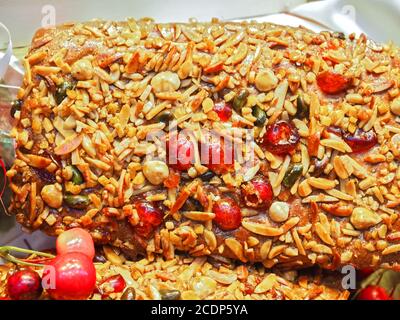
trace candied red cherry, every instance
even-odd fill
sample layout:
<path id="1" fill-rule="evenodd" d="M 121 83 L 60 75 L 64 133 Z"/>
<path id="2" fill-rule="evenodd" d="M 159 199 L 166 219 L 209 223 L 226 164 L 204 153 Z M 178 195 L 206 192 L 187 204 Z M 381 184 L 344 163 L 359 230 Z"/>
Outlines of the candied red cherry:
<path id="1" fill-rule="evenodd" d="M 353 153 L 358 153 L 367 151 L 373 147 L 377 144 L 377 137 L 374 131 L 371 130 L 366 132 L 360 128 L 356 130 L 354 134 L 349 133 L 351 132 L 346 132 L 343 134 L 343 138 L 348 145 L 352 148 Z"/>
<path id="2" fill-rule="evenodd" d="M 366 267 L 359 270 L 357 270 L 357 277 L 360 279 L 364 279 L 368 277 L 373 273 L 375 272 L 375 269 L 370 267 Z"/>
<path id="3" fill-rule="evenodd" d="M 103 297 L 107 297 L 109 294 L 114 293 L 118 293 L 122 292 L 125 288 L 126 286 L 126 282 L 123 277 L 119 274 L 108 277 L 100 283 L 99 289 L 103 296 Z"/>
<path id="4" fill-rule="evenodd" d="M 64 254 L 58 256 L 45 266 L 43 273 L 43 279 L 45 287 L 51 298 L 57 300 L 85 300 L 93 293 L 96 283 L 96 271 L 92 260 L 85 254 L 78 252 L 72 252 Z"/>
<path id="5" fill-rule="evenodd" d="M 243 186 L 242 193 L 244 197 L 245 203 L 248 207 L 262 208 L 269 207 L 272 201 L 273 197 L 273 193 L 271 185 L 267 180 L 261 178 L 256 180 L 251 181 Z"/>
<path id="6" fill-rule="evenodd" d="M 64 232 L 58 236 L 56 243 L 57 254 L 61 255 L 68 252 L 80 252 L 85 254 L 91 259 L 93 259 L 95 254 L 94 242 L 89 232 L 81 228 L 74 228 Z"/>
<path id="7" fill-rule="evenodd" d="M 293 151 L 299 143 L 300 137 L 296 128 L 289 123 L 282 120 L 268 126 L 264 135 L 262 139 L 262 143 L 266 149 L 272 153 L 279 155 L 285 155 Z"/>
<path id="8" fill-rule="evenodd" d="M 224 143 L 223 138 L 219 141 L 212 141 L 207 144 L 202 144 L 201 153 L 202 163 L 208 167 L 212 171 L 217 174 L 224 174 L 228 172 L 233 171 L 234 167 L 234 152 L 233 147 L 231 143 Z"/>
<path id="9" fill-rule="evenodd" d="M 170 140 L 168 143 L 168 164 L 173 168 L 180 171 L 184 171 L 189 169 L 194 162 L 194 147 L 192 142 L 186 137 L 179 134 L 177 139 Z"/>
<path id="10" fill-rule="evenodd" d="M 212 210 L 215 215 L 214 221 L 218 226 L 221 229 L 225 231 L 234 230 L 240 227 L 242 217 L 240 209 L 237 203 L 233 199 L 229 198 L 223 198 L 218 201 L 214 203 Z"/>
<path id="11" fill-rule="evenodd" d="M 156 208 L 151 204 L 147 202 L 137 202 L 135 205 L 139 218 L 139 224 L 135 226 L 135 229 L 138 234 L 145 238 L 148 238 L 154 230 L 156 228 L 161 224 L 163 220 L 163 216 L 160 210 Z"/>
<path id="12" fill-rule="evenodd" d="M 331 71 L 325 71 L 317 75 L 317 83 L 320 88 L 324 93 L 329 94 L 337 94 L 341 92 L 346 90 L 349 87 L 350 83 L 349 79 L 342 75 Z"/>
<path id="13" fill-rule="evenodd" d="M 341 137 L 343 134 L 343 132 L 341 128 L 336 126 L 330 126 L 325 129 L 328 133 L 336 134 L 334 135 L 339 136 Z M 329 138 L 328 136 L 325 138 Z"/>
<path id="14" fill-rule="evenodd" d="M 214 106 L 213 110 L 216 112 L 221 121 L 225 122 L 229 120 L 232 114 L 232 109 L 230 104 L 222 100 L 222 101 L 215 103 Z"/>
<path id="15" fill-rule="evenodd" d="M 24 269 L 14 272 L 7 280 L 7 289 L 9 297 L 14 300 L 34 300 L 39 298 L 43 290 L 41 283 L 41 279 L 39 275 L 34 271 L 30 269 Z"/>
<path id="16" fill-rule="evenodd" d="M 370 285 L 360 291 L 360 292 L 357 296 L 357 300 L 391 300 L 393 299 L 389 296 L 384 288 L 379 286 Z"/>

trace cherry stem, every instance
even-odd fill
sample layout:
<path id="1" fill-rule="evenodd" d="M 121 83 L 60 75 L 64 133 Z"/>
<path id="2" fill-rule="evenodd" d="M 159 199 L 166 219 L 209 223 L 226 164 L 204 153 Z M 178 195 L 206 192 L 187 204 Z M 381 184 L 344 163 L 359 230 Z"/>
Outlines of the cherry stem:
<path id="1" fill-rule="evenodd" d="M 20 259 L 10 254 L 10 251 L 14 251 L 16 252 L 45 257 L 50 259 L 55 257 L 55 256 L 51 254 L 38 251 L 11 246 L 0 246 L 0 257 L 1 257 L 13 263 L 21 265 L 32 266 L 41 267 L 44 265 L 42 264 L 34 263 L 30 262 L 25 259 Z"/>

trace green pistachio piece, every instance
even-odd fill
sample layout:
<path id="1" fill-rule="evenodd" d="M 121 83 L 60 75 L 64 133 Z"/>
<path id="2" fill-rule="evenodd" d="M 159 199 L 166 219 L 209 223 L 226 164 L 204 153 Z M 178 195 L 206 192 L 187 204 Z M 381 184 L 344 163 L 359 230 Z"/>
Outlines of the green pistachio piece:
<path id="1" fill-rule="evenodd" d="M 72 208 L 79 209 L 83 209 L 87 207 L 90 203 L 90 200 L 87 195 L 78 195 L 66 194 L 68 195 L 64 195 L 64 200 L 67 205 Z"/>
<path id="2" fill-rule="evenodd" d="M 243 89 L 237 94 L 233 100 L 233 104 L 232 105 L 234 110 L 239 114 L 241 114 L 241 109 L 245 106 L 247 101 L 247 97 L 249 96 L 249 92 L 248 91 Z"/>
<path id="3" fill-rule="evenodd" d="M 134 288 L 132 287 L 128 287 L 123 293 L 121 297 L 121 300 L 135 300 L 136 294 L 136 292 Z"/>
<path id="4" fill-rule="evenodd" d="M 257 119 L 254 123 L 254 125 L 258 127 L 262 127 L 265 123 L 267 118 L 266 115 L 265 111 L 261 109 L 261 108 L 257 105 L 253 107 L 252 111 L 252 115 Z"/>
<path id="5" fill-rule="evenodd" d="M 175 118 L 173 114 L 170 110 L 165 110 L 156 115 L 153 121 L 163 123 L 166 125 L 164 129 L 167 132 L 170 124 Z"/>
<path id="6" fill-rule="evenodd" d="M 77 167 L 72 165 L 71 167 L 72 173 L 72 181 L 75 185 L 79 185 L 83 183 L 84 181 L 82 174 L 78 169 Z"/>
<path id="7" fill-rule="evenodd" d="M 309 109 L 308 105 L 304 102 L 303 98 L 299 95 L 297 98 L 296 102 L 297 106 L 296 118 L 301 119 L 308 118 L 309 116 Z"/>
<path id="8" fill-rule="evenodd" d="M 171 290 L 161 289 L 160 292 L 162 300 L 179 300 L 181 295 L 181 292 L 178 290 Z"/>
<path id="9" fill-rule="evenodd" d="M 64 81 L 64 82 L 57 86 L 55 94 L 55 99 L 57 104 L 59 104 L 66 98 L 67 94 L 67 90 L 71 90 L 74 88 L 74 84 L 68 81 Z"/>
<path id="10" fill-rule="evenodd" d="M 293 185 L 300 176 L 302 174 L 303 166 L 300 164 L 296 164 L 290 166 L 285 174 L 285 175 L 282 182 L 285 187 L 289 188 L 293 186 Z"/>

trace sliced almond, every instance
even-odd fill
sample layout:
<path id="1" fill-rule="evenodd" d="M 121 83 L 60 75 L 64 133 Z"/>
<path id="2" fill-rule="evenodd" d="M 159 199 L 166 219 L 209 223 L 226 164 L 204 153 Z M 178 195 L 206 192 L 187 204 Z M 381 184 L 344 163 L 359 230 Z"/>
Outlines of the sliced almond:
<path id="1" fill-rule="evenodd" d="M 287 247 L 287 245 L 280 245 L 273 247 L 270 251 L 268 257 L 269 259 L 273 259 L 274 258 L 283 252 Z"/>
<path id="2" fill-rule="evenodd" d="M 263 260 L 267 259 L 269 252 L 271 248 L 272 242 L 271 240 L 266 240 L 262 245 L 260 249 L 260 255 L 262 260 Z"/>
<path id="3" fill-rule="evenodd" d="M 308 182 L 312 187 L 323 190 L 328 190 L 332 189 L 336 186 L 336 182 L 334 180 L 330 180 L 325 178 L 318 178 L 312 177 L 307 179 Z"/>
<path id="4" fill-rule="evenodd" d="M 229 238 L 225 239 L 225 244 L 235 255 L 239 260 L 243 262 L 247 262 L 247 259 L 244 257 L 243 248 L 239 241 L 233 238 Z"/>
<path id="5" fill-rule="evenodd" d="M 79 147 L 82 142 L 82 135 L 79 135 L 72 138 L 73 139 L 68 139 L 64 140 L 62 144 L 61 144 L 55 148 L 54 149 L 54 153 L 57 155 L 65 155 L 70 153 Z"/>
<path id="6" fill-rule="evenodd" d="M 182 213 L 187 218 L 196 221 L 209 221 L 215 218 L 215 214 L 211 212 L 192 211 L 187 211 Z"/>
<path id="7" fill-rule="evenodd" d="M 352 195 L 348 194 L 347 194 L 336 189 L 332 189 L 330 190 L 326 190 L 326 193 L 332 196 L 342 200 L 349 201 L 351 201 L 355 198 Z"/>
<path id="8" fill-rule="evenodd" d="M 315 224 L 315 230 L 317 234 L 323 242 L 327 244 L 332 246 L 335 244 L 329 233 L 329 231 L 325 228 L 324 228 L 322 224 L 318 222 L 318 223 Z"/>
<path id="9" fill-rule="evenodd" d="M 362 190 L 366 190 L 375 185 L 376 185 L 376 178 L 375 178 L 371 176 L 366 177 L 366 178 L 359 182 L 359 188 Z"/>
<path id="10" fill-rule="evenodd" d="M 302 202 L 303 203 L 320 202 L 336 202 L 340 200 L 335 197 L 329 196 L 322 194 L 318 194 L 320 195 L 312 195 L 303 199 Z"/>
<path id="11" fill-rule="evenodd" d="M 342 179 L 346 179 L 349 177 L 349 173 L 347 172 L 345 167 L 341 159 L 341 158 L 336 156 L 333 160 L 333 167 L 338 177 Z"/>
<path id="12" fill-rule="evenodd" d="M 272 274 L 268 274 L 256 287 L 254 291 L 256 293 L 264 293 L 270 291 L 274 286 L 278 284 L 276 275 L 271 273 Z"/>
<path id="13" fill-rule="evenodd" d="M 344 141 L 341 139 L 324 139 L 320 141 L 320 143 L 321 145 L 327 147 L 337 150 L 344 153 L 347 152 L 352 152 L 352 150 L 350 146 Z"/>
<path id="14" fill-rule="evenodd" d="M 269 226 L 267 224 L 252 222 L 247 221 L 243 220 L 242 222 L 242 226 L 246 229 L 256 234 L 262 235 L 265 236 L 273 237 L 282 235 L 285 231 L 281 228 L 277 228 Z"/>
<path id="15" fill-rule="evenodd" d="M 300 222 L 300 218 L 298 217 L 293 217 L 286 221 L 286 223 L 280 228 L 284 230 L 282 231 L 285 233 L 295 226 Z"/>
<path id="16" fill-rule="evenodd" d="M 210 251 L 214 251 L 215 250 L 217 246 L 217 242 L 215 234 L 211 231 L 206 229 L 204 231 L 204 236 L 206 243 L 210 250 Z"/>
<path id="17" fill-rule="evenodd" d="M 301 197 L 305 197 L 311 194 L 312 193 L 312 189 L 307 180 L 303 180 L 299 185 L 298 188 L 298 192 Z"/>
<path id="18" fill-rule="evenodd" d="M 387 255 L 395 253 L 400 251 L 400 244 L 395 244 L 397 245 L 392 245 L 386 248 L 382 251 L 382 255 Z"/>
<path id="19" fill-rule="evenodd" d="M 312 249 L 312 251 L 317 252 L 315 253 L 327 254 L 331 255 L 332 253 L 332 249 L 325 245 L 319 244 L 315 245 Z"/>
<path id="20" fill-rule="evenodd" d="M 117 265 L 122 265 L 126 260 L 124 256 L 120 255 L 117 254 L 111 247 L 107 246 L 103 246 L 103 249 L 105 256 L 112 264 Z"/>
<path id="21" fill-rule="evenodd" d="M 229 285 L 233 283 L 233 282 L 237 280 L 237 274 L 232 272 L 233 273 L 226 273 L 218 272 L 214 270 L 210 270 L 205 274 L 214 280 L 222 284 Z"/>
<path id="22" fill-rule="evenodd" d="M 21 159 L 23 160 L 29 165 L 33 167 L 40 168 L 45 168 L 52 162 L 51 159 L 36 155 L 32 154 L 27 154 L 22 157 L 27 159 Z"/>

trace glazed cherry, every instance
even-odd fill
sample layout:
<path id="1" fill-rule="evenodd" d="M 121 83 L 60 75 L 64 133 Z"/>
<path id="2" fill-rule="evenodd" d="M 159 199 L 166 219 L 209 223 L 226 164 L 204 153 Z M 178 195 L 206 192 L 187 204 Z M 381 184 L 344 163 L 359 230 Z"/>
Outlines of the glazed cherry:
<path id="1" fill-rule="evenodd" d="M 143 237 L 147 238 L 151 235 L 155 228 L 156 228 L 161 224 L 163 220 L 163 216 L 160 210 L 149 203 L 144 201 L 142 202 L 137 202 L 135 205 L 139 218 L 139 224 L 135 227 L 136 233 Z"/>
<path id="2" fill-rule="evenodd" d="M 125 288 L 126 287 L 126 283 L 123 277 L 119 274 L 112 276 L 102 281 L 99 287 L 100 292 L 104 295 L 102 296 L 107 296 L 111 293 L 118 293 L 122 292 Z"/>
<path id="3" fill-rule="evenodd" d="M 215 103 L 213 110 L 217 113 L 218 116 L 221 121 L 225 122 L 229 120 L 232 114 L 232 109 L 230 105 L 231 104 L 229 104 L 222 100 L 222 101 Z"/>
<path id="4" fill-rule="evenodd" d="M 221 229 L 225 231 L 234 230 L 240 227 L 242 217 L 240 209 L 237 203 L 233 199 L 229 198 L 224 198 L 214 203 L 212 210 L 215 215 L 214 221 L 218 226 Z"/>
<path id="5" fill-rule="evenodd" d="M 325 130 L 330 133 L 334 134 L 341 137 L 343 134 L 343 132 L 341 128 L 336 126 L 330 126 L 325 129 Z M 328 136 L 325 138 L 329 138 Z"/>
<path id="6" fill-rule="evenodd" d="M 47 265 L 45 267 L 43 273 L 43 284 L 52 299 L 59 300 L 85 300 L 93 293 L 96 283 L 96 271 L 92 260 L 85 254 L 77 252 L 63 254 L 58 256 Z"/>
<path id="7" fill-rule="evenodd" d="M 360 128 L 356 130 L 354 134 L 349 133 L 351 132 L 346 132 L 343 134 L 343 138 L 348 145 L 352 148 L 353 153 L 358 153 L 367 151 L 373 147 L 377 144 L 377 137 L 374 131 L 371 130 L 366 132 Z"/>
<path id="8" fill-rule="evenodd" d="M 371 285 L 361 290 L 361 291 L 357 296 L 357 300 L 392 300 L 392 299 L 387 293 L 385 289 L 379 286 L 375 286 Z"/>
<path id="9" fill-rule="evenodd" d="M 262 139 L 262 143 L 265 148 L 272 153 L 278 155 L 284 155 L 288 154 L 294 150 L 299 143 L 300 137 L 297 130 L 294 126 L 287 122 L 282 120 L 268 126 L 266 131 Z"/>
<path id="10" fill-rule="evenodd" d="M 90 234 L 86 230 L 79 228 L 75 228 L 68 230 L 59 235 L 56 241 L 56 247 L 58 256 L 69 252 L 80 252 L 87 255 L 91 259 L 93 259 L 95 254 L 95 249 L 93 240 Z"/>
<path id="11" fill-rule="evenodd" d="M 40 275 L 34 271 L 30 269 L 25 269 L 14 272 L 7 280 L 7 289 L 9 297 L 14 300 L 34 300 L 39 298 L 43 290 L 42 288 Z"/>
<path id="12" fill-rule="evenodd" d="M 194 148 L 193 143 L 189 140 L 185 136 L 179 135 L 177 139 L 168 141 L 168 162 L 171 167 L 177 170 L 182 171 L 188 170 L 192 165 L 194 161 Z"/>
<path id="13" fill-rule="evenodd" d="M 317 83 L 320 88 L 324 93 L 329 94 L 337 94 L 344 91 L 349 87 L 350 83 L 349 79 L 342 75 L 334 72 L 328 71 L 324 71 L 317 76 Z"/>
<path id="14" fill-rule="evenodd" d="M 212 171 L 217 174 L 224 174 L 234 170 L 234 152 L 233 147 L 231 143 L 224 143 L 223 138 L 219 142 L 214 140 L 207 144 L 202 144 L 201 151 L 201 159 L 202 163 L 206 166 Z"/>
<path id="15" fill-rule="evenodd" d="M 272 201 L 273 197 L 273 193 L 271 185 L 266 179 L 259 178 L 248 183 L 243 186 L 242 193 L 246 205 L 250 207 L 259 208 L 264 208 L 269 207 Z"/>

